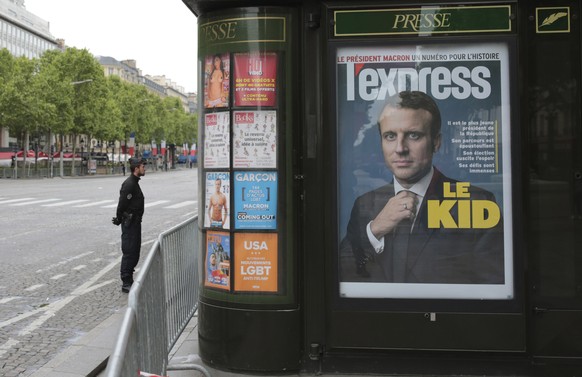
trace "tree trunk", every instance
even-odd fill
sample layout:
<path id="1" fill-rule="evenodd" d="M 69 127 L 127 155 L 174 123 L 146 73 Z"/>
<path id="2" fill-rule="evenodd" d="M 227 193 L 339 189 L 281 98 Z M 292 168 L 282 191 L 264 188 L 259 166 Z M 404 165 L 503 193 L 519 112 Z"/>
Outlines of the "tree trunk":
<path id="1" fill-rule="evenodd" d="M 74 134 L 73 137 L 72 144 L 73 142 L 72 148 L 72 152 L 71 171 L 71 176 L 73 177 L 75 174 L 75 162 L 76 148 L 76 144 L 77 134 Z"/>

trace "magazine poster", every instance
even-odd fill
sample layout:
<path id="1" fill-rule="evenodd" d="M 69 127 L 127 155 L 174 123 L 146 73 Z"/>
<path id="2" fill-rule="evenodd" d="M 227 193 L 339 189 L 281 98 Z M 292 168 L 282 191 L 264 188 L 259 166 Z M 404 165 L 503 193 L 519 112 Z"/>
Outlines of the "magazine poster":
<path id="1" fill-rule="evenodd" d="M 234 286 L 234 291 L 273 292 L 278 292 L 278 246 L 277 242 L 278 238 L 276 233 L 236 233 L 234 236 L 235 243 L 234 254 L 236 268 Z"/>
<path id="2" fill-rule="evenodd" d="M 204 168 L 228 168 L 230 165 L 230 113 L 228 111 L 222 112 L 208 113 L 204 115 Z"/>
<path id="3" fill-rule="evenodd" d="M 255 107 L 264 106 L 268 106 L 272 107 L 276 105 L 277 53 L 239 53 L 234 55 L 234 106 L 241 107 L 250 106 Z"/>
<path id="4" fill-rule="evenodd" d="M 277 229 L 277 189 L 278 179 L 277 172 L 273 171 L 238 171 L 233 173 L 234 181 L 235 229 L 261 229 L 272 230 Z"/>
<path id="5" fill-rule="evenodd" d="M 206 275 L 204 283 L 205 287 L 212 287 L 226 290 L 230 290 L 230 262 L 231 258 L 230 245 L 230 237 L 229 233 L 223 232 L 208 231 L 206 235 L 206 252 L 205 259 Z"/>
<path id="6" fill-rule="evenodd" d="M 506 300 L 514 298 L 510 117 L 510 54 L 507 42 L 482 44 L 450 43 L 412 45 L 339 47 L 336 54 L 338 216 L 339 292 L 341 297 L 370 298 Z"/>
<path id="7" fill-rule="evenodd" d="M 233 164 L 234 168 L 276 168 L 277 148 L 277 122 L 276 111 L 273 110 L 269 111 L 233 111 Z"/>
<path id="8" fill-rule="evenodd" d="M 230 74 L 230 57 L 228 53 L 224 53 L 222 54 L 218 54 L 206 56 L 204 62 L 204 107 L 208 109 L 215 108 L 223 108 L 228 107 L 229 102 L 230 82 L 229 84 Z"/>
<path id="9" fill-rule="evenodd" d="M 225 229 L 230 229 L 230 172 L 206 172 L 205 189 L 205 202 L 204 225 L 206 227 Z"/>

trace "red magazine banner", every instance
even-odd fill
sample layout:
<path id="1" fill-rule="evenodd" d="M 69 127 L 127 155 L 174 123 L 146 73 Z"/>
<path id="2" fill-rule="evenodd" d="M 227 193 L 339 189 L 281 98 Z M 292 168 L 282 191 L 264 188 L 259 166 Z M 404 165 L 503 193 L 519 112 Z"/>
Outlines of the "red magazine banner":
<path id="1" fill-rule="evenodd" d="M 264 53 L 260 54 L 254 53 L 241 53 L 234 55 L 234 78 L 235 106 L 276 106 L 277 53 Z"/>

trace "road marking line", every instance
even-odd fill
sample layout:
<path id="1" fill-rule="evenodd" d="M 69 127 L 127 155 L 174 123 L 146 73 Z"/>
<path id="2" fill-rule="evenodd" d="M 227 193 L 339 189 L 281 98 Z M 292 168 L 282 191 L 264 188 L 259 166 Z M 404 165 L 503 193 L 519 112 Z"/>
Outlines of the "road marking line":
<path id="1" fill-rule="evenodd" d="M 46 207 L 51 207 L 62 206 L 76 203 L 85 202 L 88 200 L 86 199 L 80 199 L 78 200 L 74 200 L 56 203 L 48 204 L 41 205 L 43 206 Z"/>
<path id="2" fill-rule="evenodd" d="M 59 274 L 57 275 L 56 275 L 50 278 L 50 279 L 55 280 L 57 280 L 63 277 L 67 276 L 67 274 Z"/>
<path id="3" fill-rule="evenodd" d="M 18 199 L 15 199 L 0 201 L 0 204 L 3 204 L 12 203 L 24 201 L 30 200 L 34 200 L 36 198 L 22 198 Z"/>
<path id="4" fill-rule="evenodd" d="M 198 211 L 192 211 L 194 212 L 189 212 L 185 214 L 182 215 L 182 217 L 189 217 L 194 216 L 198 214 Z"/>
<path id="5" fill-rule="evenodd" d="M 96 274 L 90 279 L 72 291 L 70 295 L 58 301 L 52 303 L 48 305 L 22 314 L 7 320 L 0 322 L 0 329 L 39 313 L 45 312 L 45 314 L 21 331 L 19 335 L 26 335 L 35 330 L 39 327 L 46 321 L 56 314 L 60 310 L 73 300 L 78 297 L 93 284 L 104 275 L 114 268 L 119 263 L 116 261 L 111 263 Z M 0 346 L 0 350 L 3 349 L 4 345 Z"/>
<path id="6" fill-rule="evenodd" d="M 45 286 L 47 284 L 36 284 L 38 285 L 34 285 L 24 289 L 26 291 L 33 291 Z"/>
<path id="7" fill-rule="evenodd" d="M 198 202 L 196 201 L 186 201 L 169 206 L 167 206 L 162 208 L 170 209 L 174 209 L 184 207 L 190 205 L 196 204 Z"/>
<path id="8" fill-rule="evenodd" d="M 43 308 L 44 312 L 42 315 L 19 333 L 20 336 L 24 336 L 29 334 L 39 328 L 42 324 L 55 315 L 68 304 L 76 298 L 82 295 L 98 280 L 116 266 L 118 263 L 117 261 L 110 264 L 100 271 L 85 283 L 75 289 L 70 295 L 59 301 L 50 304 Z"/>
<path id="9" fill-rule="evenodd" d="M 92 285 L 111 270 L 119 264 L 115 260 L 100 271 L 87 281 L 72 291 L 70 295 L 58 301 L 51 303 L 48 305 L 17 316 L 5 321 L 0 322 L 0 329 L 36 314 L 44 312 L 44 314 L 25 328 L 19 333 L 19 336 L 24 336 L 29 334 L 39 328 L 42 324 L 55 315 L 63 308 L 76 298 L 93 289 Z M 0 346 L 0 356 L 5 353 L 20 341 L 10 339 L 7 342 Z M 143 242 L 142 245 L 148 245 L 156 240 L 148 240 L 150 241 Z M 102 286 L 111 281 L 98 284 Z"/>
<path id="10" fill-rule="evenodd" d="M 47 307 L 41 307 L 29 312 L 24 313 L 5 321 L 1 322 L 0 323 L 0 328 L 10 325 L 19 321 L 27 318 L 45 310 L 46 310 Z"/>
<path id="11" fill-rule="evenodd" d="M 4 354 L 13 347 L 19 343 L 21 342 L 17 340 L 12 338 L 9 338 L 7 342 L 2 345 L 0 345 L 0 356 L 2 356 Z"/>
<path id="12" fill-rule="evenodd" d="M 86 265 L 81 265 L 77 266 L 71 269 L 76 270 L 78 271 L 83 269 L 87 267 Z"/>
<path id="13" fill-rule="evenodd" d="M 66 259 L 62 261 L 48 266 L 42 269 L 37 270 L 36 273 L 39 273 L 47 271 L 50 269 L 63 265 L 80 258 L 90 255 L 94 253 L 93 251 L 92 251 L 77 255 L 73 257 L 67 258 Z"/>
<path id="14" fill-rule="evenodd" d="M 82 294 L 85 294 L 102 287 L 115 282 L 116 281 L 115 279 L 111 279 L 111 280 L 106 281 L 91 287 L 85 290 Z"/>
<path id="15" fill-rule="evenodd" d="M 22 203 L 11 204 L 11 206 L 24 206 L 29 205 L 42 203 L 56 201 L 61 200 L 63 199 L 58 199 L 52 198 L 54 199 L 48 199 L 38 200 Z"/>
<path id="16" fill-rule="evenodd" d="M 147 208 L 161 204 L 169 202 L 169 200 L 159 200 L 161 201 L 150 202 L 152 203 L 147 203 L 145 204 L 145 208 Z"/>
<path id="17" fill-rule="evenodd" d="M 20 297 L 17 296 L 15 297 L 8 297 L 1 299 L 0 300 L 0 304 L 4 304 L 14 300 Z"/>
<path id="18" fill-rule="evenodd" d="M 39 228 L 35 228 L 35 229 L 28 231 L 20 233 L 13 233 L 8 236 L 9 237 L 4 237 L 0 238 L 0 241 L 4 241 L 11 238 L 17 237 L 21 237 L 26 235 L 35 233 L 39 231 L 41 229 Z"/>
<path id="19" fill-rule="evenodd" d="M 95 206 L 107 203 L 113 202 L 113 200 L 101 200 L 103 201 L 94 202 L 81 205 L 72 206 L 75 208 L 83 208 L 88 207 Z"/>
<path id="20" fill-rule="evenodd" d="M 25 328 L 19 333 L 19 336 L 24 336 L 29 334 L 37 329 L 49 319 L 58 313 L 63 308 L 76 298 L 94 289 L 92 285 L 111 270 L 119 264 L 115 260 L 100 271 L 87 281 L 72 291 L 70 295 L 58 301 L 51 303 L 48 305 L 17 316 L 5 321 L 0 322 L 0 329 L 36 314 L 44 312 L 44 314 Z M 19 340 L 9 339 L 7 342 L 0 346 L 0 357 L 15 345 L 19 343 Z M 142 243 L 142 246 L 152 243 L 156 240 L 153 239 Z M 110 280 L 97 285 L 103 286 L 114 281 L 115 280 Z"/>

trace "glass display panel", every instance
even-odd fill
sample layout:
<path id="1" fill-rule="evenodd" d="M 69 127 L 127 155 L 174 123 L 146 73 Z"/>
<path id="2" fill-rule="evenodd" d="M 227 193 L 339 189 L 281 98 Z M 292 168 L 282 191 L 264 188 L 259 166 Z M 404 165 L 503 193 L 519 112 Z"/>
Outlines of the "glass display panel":
<path id="1" fill-rule="evenodd" d="M 346 298 L 510 300 L 514 298 L 514 259 L 513 252 L 510 118 L 509 49 L 507 43 L 467 43 L 463 42 L 339 47 L 336 52 L 337 95 L 336 99 L 337 119 L 338 250 L 339 295 Z"/>

